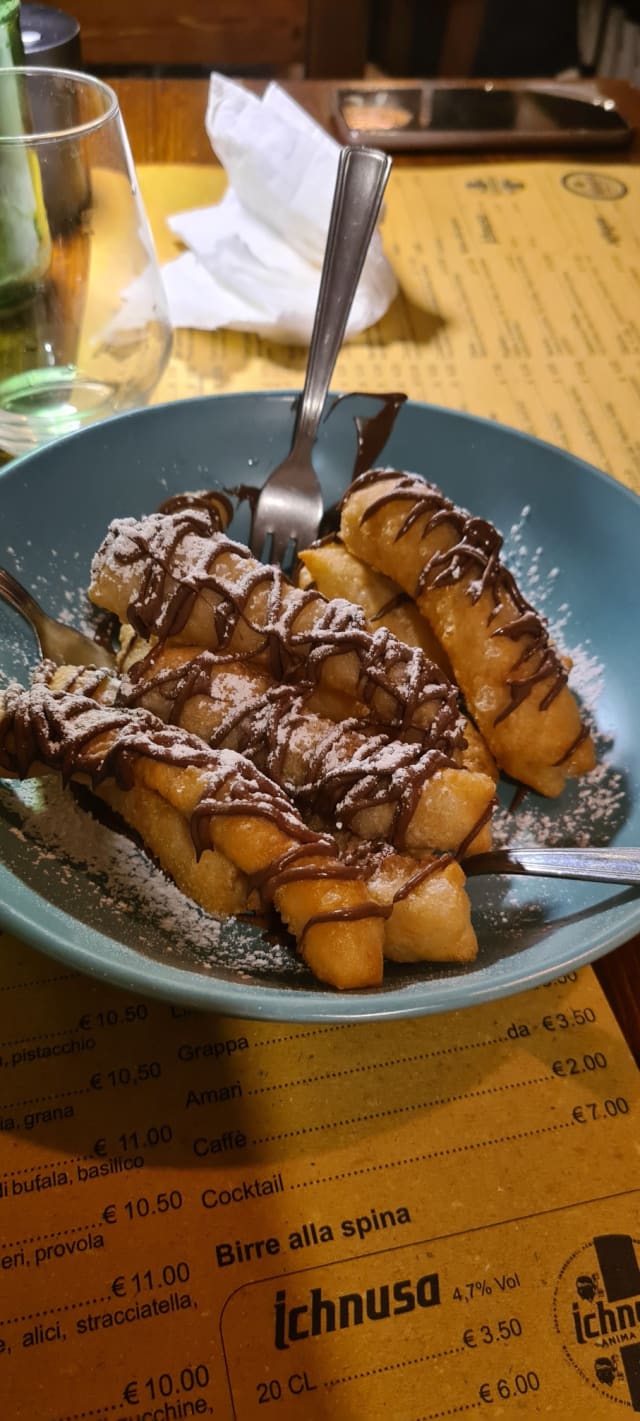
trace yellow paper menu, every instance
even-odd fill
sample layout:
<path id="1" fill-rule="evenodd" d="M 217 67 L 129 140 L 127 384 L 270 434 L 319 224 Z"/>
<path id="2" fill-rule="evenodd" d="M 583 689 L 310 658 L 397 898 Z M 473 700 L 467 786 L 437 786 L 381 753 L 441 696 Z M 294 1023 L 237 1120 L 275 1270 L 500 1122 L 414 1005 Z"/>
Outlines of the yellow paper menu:
<path id="1" fill-rule="evenodd" d="M 640 491 L 640 446 L 637 429 L 640 341 L 640 170 L 629 165 L 584 162 L 578 157 L 575 162 L 525 161 L 426 167 L 411 163 L 395 166 L 385 198 L 384 246 L 399 279 L 400 293 L 383 320 L 341 350 L 332 384 L 336 390 L 401 390 L 411 397 L 492 418 L 566 448 Z M 306 351 L 236 332 L 176 331 L 173 359 L 154 397 L 158 400 L 223 391 L 302 388 Z M 142 167 L 141 185 L 163 262 L 179 251 L 164 220 L 172 212 L 217 201 L 224 188 L 224 174 L 213 167 Z"/>
<path id="2" fill-rule="evenodd" d="M 637 1144 L 638 1074 L 591 969 L 509 999 L 441 1017 L 352 1025 L 253 1022 L 201 1014 L 92 981 L 4 936 L 0 942 L 0 1396 L 10 1421 L 183 1421 L 186 1417 L 427 1421 L 459 1417 L 545 1417 L 570 1421 L 640 1410 L 640 1185 Z"/>

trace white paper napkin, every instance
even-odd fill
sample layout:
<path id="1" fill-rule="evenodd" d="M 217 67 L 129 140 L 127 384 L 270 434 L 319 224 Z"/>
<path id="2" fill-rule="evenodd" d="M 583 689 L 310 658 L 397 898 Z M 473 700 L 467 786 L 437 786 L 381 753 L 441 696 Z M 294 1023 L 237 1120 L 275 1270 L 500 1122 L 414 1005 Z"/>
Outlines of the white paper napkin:
<path id="1" fill-rule="evenodd" d="M 206 127 L 214 151 L 227 173 L 230 184 L 220 204 L 169 217 L 169 226 L 189 250 L 162 268 L 172 324 L 210 330 L 223 327 L 256 332 L 284 342 L 309 343 L 338 162 L 339 145 L 276 84 L 271 83 L 261 99 L 219 74 L 211 75 Z M 353 336 L 382 317 L 398 288 L 377 231 L 372 241 L 346 333 Z"/>

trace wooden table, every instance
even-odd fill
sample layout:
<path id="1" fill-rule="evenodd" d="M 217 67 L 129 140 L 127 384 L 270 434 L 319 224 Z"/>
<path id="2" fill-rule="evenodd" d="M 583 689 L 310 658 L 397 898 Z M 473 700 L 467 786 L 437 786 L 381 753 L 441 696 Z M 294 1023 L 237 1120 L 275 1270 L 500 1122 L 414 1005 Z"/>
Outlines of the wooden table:
<path id="1" fill-rule="evenodd" d="M 213 154 L 203 125 L 209 84 L 206 80 L 146 79 L 114 79 L 113 86 L 118 94 L 136 162 L 211 162 Z M 614 161 L 640 161 L 640 91 L 620 80 L 602 80 L 597 83 L 602 93 L 615 99 L 623 115 L 638 131 L 630 148 L 611 151 Z M 333 83 L 324 80 L 298 80 L 283 85 L 323 126 L 331 128 Z M 406 159 L 398 155 L 396 162 L 422 163 L 425 167 L 435 162 L 482 161 L 482 154 L 462 155 L 411 155 Z M 394 86 L 413 87 L 417 81 L 393 79 Z M 251 81 L 247 86 L 260 93 L 266 86 L 260 81 Z M 581 149 L 583 157 L 603 157 L 604 149 L 594 153 Z M 561 152 L 547 153 L 537 155 L 542 158 L 570 156 Z M 504 152 L 503 157 L 512 161 L 517 154 Z M 491 153 L 486 160 L 495 162 L 498 155 Z M 351 88 L 360 87 L 364 81 L 356 81 Z"/>
<path id="2" fill-rule="evenodd" d="M 209 83 L 203 80 L 145 79 L 119 79 L 112 84 L 118 94 L 136 162 L 212 162 L 212 151 L 203 125 Z M 636 1059 L 640 1064 L 640 939 L 639 935 L 596 963 L 595 970 Z M 622 113 L 639 130 L 628 149 L 615 150 L 611 156 L 618 162 L 640 162 L 640 92 L 622 81 L 599 81 L 601 92 L 616 99 Z M 328 81 L 302 80 L 285 85 L 294 97 L 325 126 L 330 127 L 332 86 Z M 398 160 L 426 165 L 439 162 L 469 161 L 469 155 L 412 155 Z M 581 149 L 581 158 L 602 158 L 604 149 L 593 153 Z M 493 162 L 502 155 L 490 154 L 486 159 Z M 515 154 L 506 152 L 501 156 L 512 160 Z M 473 153 L 473 162 L 481 161 L 481 155 Z M 264 85 L 252 83 L 251 87 L 260 90 Z M 558 153 L 552 156 L 575 156 L 575 150 L 571 155 Z"/>

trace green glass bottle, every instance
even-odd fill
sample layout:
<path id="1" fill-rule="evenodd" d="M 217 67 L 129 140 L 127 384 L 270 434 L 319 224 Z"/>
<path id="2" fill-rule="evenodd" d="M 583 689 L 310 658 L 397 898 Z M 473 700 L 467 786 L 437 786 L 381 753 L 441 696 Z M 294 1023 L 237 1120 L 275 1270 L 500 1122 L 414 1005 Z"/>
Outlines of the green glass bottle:
<path id="1" fill-rule="evenodd" d="M 0 0 L 0 67 L 16 66 L 24 63 L 24 54 L 20 29 L 20 0 Z"/>
<path id="2" fill-rule="evenodd" d="M 43 199 L 40 169 L 35 152 L 19 144 L 3 144 L 0 140 L 0 305 L 19 299 L 20 293 L 43 275 L 48 266 L 51 248 L 49 231 Z M 5 77 L 0 84 L 0 138 L 18 135 L 29 128 L 24 85 L 17 77 Z M 20 29 L 20 0 L 0 0 L 0 68 L 6 70 L 25 62 Z"/>

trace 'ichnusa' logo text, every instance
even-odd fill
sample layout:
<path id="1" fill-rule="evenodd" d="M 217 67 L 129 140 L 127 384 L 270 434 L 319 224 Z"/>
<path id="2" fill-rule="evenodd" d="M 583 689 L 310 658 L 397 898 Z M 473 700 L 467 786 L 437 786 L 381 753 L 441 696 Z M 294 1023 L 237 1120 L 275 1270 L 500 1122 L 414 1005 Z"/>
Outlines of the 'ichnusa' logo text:
<path id="1" fill-rule="evenodd" d="M 436 1272 L 420 1276 L 415 1282 L 410 1279 L 382 1283 L 368 1288 L 361 1292 L 352 1291 L 330 1296 L 320 1287 L 311 1288 L 302 1300 L 289 1301 L 285 1287 L 277 1291 L 274 1303 L 274 1343 L 277 1350 L 285 1350 L 297 1342 L 353 1327 L 372 1323 L 411 1312 L 418 1308 L 426 1309 L 440 1304 L 439 1276 Z"/>
<path id="2" fill-rule="evenodd" d="M 640 1413 L 640 1243 L 627 1234 L 606 1234 L 596 1236 L 572 1254 L 561 1270 L 554 1296 L 554 1321 L 561 1338 L 564 1354 L 585 1381 L 609 1399 Z"/>

